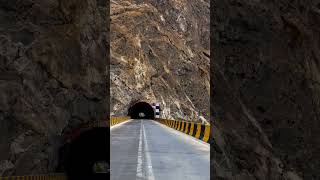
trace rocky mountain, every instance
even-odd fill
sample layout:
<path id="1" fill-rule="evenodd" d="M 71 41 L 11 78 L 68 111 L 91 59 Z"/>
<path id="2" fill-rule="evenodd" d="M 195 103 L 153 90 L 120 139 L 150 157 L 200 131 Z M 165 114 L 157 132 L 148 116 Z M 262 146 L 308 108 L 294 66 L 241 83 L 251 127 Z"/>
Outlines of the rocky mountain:
<path id="1" fill-rule="evenodd" d="M 210 55 L 209 30 L 210 17 L 209 1 L 197 0 L 165 0 L 161 1 L 155 0 L 111 0 L 110 49 L 111 56 L 110 65 L 111 87 L 111 106 L 110 110 L 112 115 L 126 115 L 130 104 L 139 101 L 145 101 L 150 103 L 157 102 L 161 104 L 162 113 L 164 117 L 177 119 L 181 118 L 189 120 L 196 120 L 199 114 L 209 120 L 209 107 L 210 77 L 209 79 Z"/>
<path id="2" fill-rule="evenodd" d="M 64 133 L 83 122 L 94 120 L 107 119 L 108 101 L 106 84 L 107 80 L 106 72 L 108 51 L 107 52 L 106 27 L 106 15 L 109 9 L 104 1 L 97 0 L 70 0 L 66 1 L 54 0 L 0 0 L 0 176 L 38 174 L 43 174 L 55 172 L 58 162 L 58 149 L 63 142 L 62 138 Z"/>
<path id="3" fill-rule="evenodd" d="M 291 1 L 287 0 L 272 1 L 254 0 L 245 1 L 239 0 L 214 0 L 212 10 L 212 37 L 213 59 L 211 65 L 213 73 L 212 82 L 213 107 L 214 115 L 211 121 L 213 126 L 212 131 L 215 140 L 211 143 L 212 162 L 212 179 L 263 180 L 275 180 L 279 179 L 292 180 L 320 180 L 320 122 L 319 117 L 320 79 L 319 70 L 320 56 L 320 6 L 319 1 L 313 0 L 308 1 L 296 0 Z"/>

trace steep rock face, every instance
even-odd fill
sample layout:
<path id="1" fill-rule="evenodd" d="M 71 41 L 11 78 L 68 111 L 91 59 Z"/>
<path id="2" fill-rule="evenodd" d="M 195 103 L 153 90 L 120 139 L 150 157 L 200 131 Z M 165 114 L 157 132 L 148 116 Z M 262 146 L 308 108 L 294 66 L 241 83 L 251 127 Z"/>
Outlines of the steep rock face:
<path id="1" fill-rule="evenodd" d="M 209 5 L 208 1 L 179 0 L 180 1 L 170 0 L 161 1 L 151 0 L 134 0 L 130 1 L 118 0 L 113 0 L 111 3 L 111 22 L 110 26 L 111 60 L 111 68 L 110 72 L 111 76 L 111 113 L 115 115 L 121 115 L 126 114 L 130 104 L 136 101 L 157 102 L 161 103 L 163 116 L 169 118 L 182 118 L 190 120 L 196 120 L 198 112 L 208 120 L 209 114 L 209 60 L 208 56 L 210 55 L 209 48 Z"/>
<path id="2" fill-rule="evenodd" d="M 246 180 L 255 179 L 320 179 L 319 163 L 320 145 L 319 101 L 320 93 L 319 89 L 320 37 L 319 23 L 320 19 L 320 7 L 318 1 L 289 1 L 285 0 L 275 1 L 262 1 L 258 0 L 252 1 L 229 0 L 223 1 L 218 0 L 214 2 L 212 17 L 213 23 L 212 30 L 214 55 L 212 67 L 213 75 L 213 110 L 216 116 L 212 118 L 214 141 L 212 146 L 212 155 L 213 179 L 242 179 Z"/>
<path id="3" fill-rule="evenodd" d="M 106 18 L 101 16 L 106 13 L 106 5 L 103 1 L 87 0 L 70 0 L 66 1 L 54 0 L 0 0 L 0 7 L 0 176 L 12 175 L 43 174 L 50 172 L 54 172 L 58 162 L 58 149 L 62 142 L 62 134 L 85 121 L 107 119 L 106 78 L 105 74 L 107 52 L 106 43 Z"/>

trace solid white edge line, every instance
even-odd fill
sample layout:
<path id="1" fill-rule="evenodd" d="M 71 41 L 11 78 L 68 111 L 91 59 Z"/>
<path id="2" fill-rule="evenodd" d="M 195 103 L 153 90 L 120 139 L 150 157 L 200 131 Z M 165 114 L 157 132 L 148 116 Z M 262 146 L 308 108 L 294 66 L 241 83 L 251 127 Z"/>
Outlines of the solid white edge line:
<path id="1" fill-rule="evenodd" d="M 144 150 L 146 158 L 146 164 L 147 176 L 147 180 L 155 180 L 155 178 L 153 172 L 151 157 L 150 156 L 148 144 L 145 131 L 144 125 L 142 122 L 143 131 L 143 135 L 145 148 Z M 142 121 L 143 123 L 143 120 Z"/>
<path id="2" fill-rule="evenodd" d="M 118 127 L 123 125 L 124 124 L 129 122 L 133 120 L 132 119 L 128 119 L 130 120 L 127 120 L 118 124 L 111 126 L 110 129 L 111 130 Z"/>
<path id="3" fill-rule="evenodd" d="M 172 132 L 178 135 L 185 135 L 181 137 L 183 137 L 187 138 L 187 137 L 197 142 L 202 144 L 203 145 L 208 147 L 209 148 L 210 148 L 210 144 L 196 138 L 190 135 L 186 134 L 182 132 L 167 126 L 161 123 L 154 120 L 152 121 L 166 128 Z"/>

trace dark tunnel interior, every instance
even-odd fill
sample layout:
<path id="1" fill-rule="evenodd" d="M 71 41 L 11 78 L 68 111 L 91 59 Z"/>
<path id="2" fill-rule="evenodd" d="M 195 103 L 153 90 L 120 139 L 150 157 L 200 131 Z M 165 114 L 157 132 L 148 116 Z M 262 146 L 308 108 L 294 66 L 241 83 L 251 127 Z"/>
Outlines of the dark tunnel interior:
<path id="1" fill-rule="evenodd" d="M 128 116 L 132 117 L 130 118 L 133 119 L 154 119 L 155 116 L 154 111 L 154 110 L 150 104 L 145 102 L 139 102 L 134 104 L 129 108 L 128 112 Z"/>
<path id="2" fill-rule="evenodd" d="M 65 164 L 66 171 L 69 180 L 90 179 L 107 179 L 110 175 L 109 171 L 110 171 L 109 167 L 110 153 L 109 146 L 110 142 L 109 133 L 109 128 L 103 127 L 97 127 L 99 128 L 94 128 L 83 133 L 73 141 L 71 142 L 66 159 Z"/>

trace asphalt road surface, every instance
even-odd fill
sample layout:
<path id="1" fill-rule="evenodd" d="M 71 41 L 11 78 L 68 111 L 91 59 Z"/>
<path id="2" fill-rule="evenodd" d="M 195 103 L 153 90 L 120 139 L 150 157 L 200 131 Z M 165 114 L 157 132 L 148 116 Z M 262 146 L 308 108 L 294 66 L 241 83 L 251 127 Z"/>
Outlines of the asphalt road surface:
<path id="1" fill-rule="evenodd" d="M 209 144 L 196 140 L 191 137 L 152 120 L 131 120 L 129 121 L 111 128 L 111 150 L 110 152 L 111 180 L 210 180 L 210 148 Z"/>

